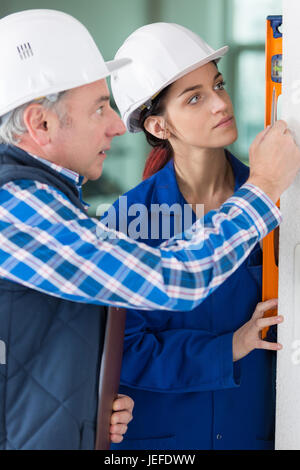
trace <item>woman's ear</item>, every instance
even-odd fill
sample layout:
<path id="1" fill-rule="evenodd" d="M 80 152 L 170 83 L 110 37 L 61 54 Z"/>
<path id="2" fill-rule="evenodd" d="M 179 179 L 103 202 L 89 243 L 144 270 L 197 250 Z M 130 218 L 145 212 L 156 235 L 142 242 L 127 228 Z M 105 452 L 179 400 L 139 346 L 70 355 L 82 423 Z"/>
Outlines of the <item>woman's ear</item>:
<path id="1" fill-rule="evenodd" d="M 49 123 L 48 124 L 49 116 L 49 110 L 45 109 L 41 104 L 35 103 L 31 103 L 25 110 L 23 115 L 23 119 L 28 132 L 31 138 L 40 146 L 46 145 L 50 142 Z"/>
<path id="2" fill-rule="evenodd" d="M 164 140 L 168 139 L 170 137 L 170 133 L 168 129 L 167 130 L 166 122 L 164 117 L 160 116 L 150 115 L 152 116 L 147 117 L 144 123 L 144 128 L 150 133 L 157 138 Z"/>

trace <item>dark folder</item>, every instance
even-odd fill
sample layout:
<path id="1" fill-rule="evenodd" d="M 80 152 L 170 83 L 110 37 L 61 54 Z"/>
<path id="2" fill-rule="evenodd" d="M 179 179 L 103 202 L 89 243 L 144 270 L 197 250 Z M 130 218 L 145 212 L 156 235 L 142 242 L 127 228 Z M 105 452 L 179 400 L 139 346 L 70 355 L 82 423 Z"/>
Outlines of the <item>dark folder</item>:
<path id="1" fill-rule="evenodd" d="M 110 433 L 109 433 L 112 410 L 112 405 L 118 393 L 120 378 L 123 350 L 124 337 L 126 314 L 126 309 L 115 307 L 109 307 L 108 312 L 105 331 L 104 345 L 101 363 L 99 386 L 99 390 L 98 411 L 95 450 L 108 450 L 110 447 Z"/>

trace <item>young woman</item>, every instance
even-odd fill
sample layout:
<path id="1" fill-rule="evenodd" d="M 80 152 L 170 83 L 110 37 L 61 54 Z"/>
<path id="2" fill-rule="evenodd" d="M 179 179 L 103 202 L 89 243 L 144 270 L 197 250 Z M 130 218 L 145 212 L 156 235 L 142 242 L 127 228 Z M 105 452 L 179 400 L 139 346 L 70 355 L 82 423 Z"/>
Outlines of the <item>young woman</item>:
<path id="1" fill-rule="evenodd" d="M 261 249 L 258 243 L 242 266 L 220 287 L 192 312 L 182 312 L 128 310 L 120 393 L 131 396 L 135 402 L 134 418 L 122 443 L 112 448 L 122 449 L 272 449 L 274 442 L 274 372 L 275 350 L 280 349 L 280 344 L 260 340 L 260 333 L 263 326 L 278 324 L 282 317 L 262 318 L 264 312 L 276 304 L 276 300 L 261 303 Z M 159 245 L 166 236 L 166 220 L 170 227 L 169 238 L 186 227 L 185 221 L 170 210 L 157 218 L 158 208 L 175 206 L 187 217 L 186 207 L 192 207 L 190 225 L 196 218 L 197 209 L 201 204 L 205 213 L 217 208 L 245 182 L 248 176 L 248 168 L 224 148 L 236 140 L 237 132 L 232 103 L 226 91 L 223 78 L 217 67 L 217 60 L 226 52 L 227 47 L 214 51 L 200 38 L 190 31 L 176 24 L 158 23 L 140 28 L 129 37 L 117 53 L 117 57 L 130 57 L 133 63 L 114 75 L 112 82 L 113 95 L 129 130 L 135 132 L 143 130 L 150 144 L 154 147 L 146 163 L 143 182 L 126 194 L 128 212 L 118 217 L 121 200 L 115 202 L 113 209 L 117 217 L 117 229 L 122 230 L 125 215 L 128 231 L 133 222 L 140 240 L 153 246 Z M 140 213 L 138 226 L 135 211 L 129 208 L 139 208 Z"/>

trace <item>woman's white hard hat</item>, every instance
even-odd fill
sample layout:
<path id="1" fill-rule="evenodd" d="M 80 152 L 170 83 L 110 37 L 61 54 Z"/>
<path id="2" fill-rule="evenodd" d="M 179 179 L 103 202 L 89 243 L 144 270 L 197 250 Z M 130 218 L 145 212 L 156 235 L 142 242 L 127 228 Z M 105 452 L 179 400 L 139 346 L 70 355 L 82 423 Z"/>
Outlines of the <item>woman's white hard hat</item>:
<path id="1" fill-rule="evenodd" d="M 28 10 L 9 15 L 0 20 L 0 61 L 1 65 L 0 82 L 0 116 L 27 102 L 40 97 L 88 84 L 108 76 L 131 61 L 124 57 L 117 60 L 105 62 L 90 33 L 78 20 L 67 14 L 59 11 L 37 9 L 39 10 Z"/>
<path id="2" fill-rule="evenodd" d="M 229 50 L 228 45 L 216 50 L 212 49 L 209 45 L 196 34 L 181 25 L 170 23 L 159 22 L 147 25 L 138 29 L 130 35 L 116 53 L 115 59 L 119 60 L 126 57 L 132 59 L 131 65 L 112 74 L 111 83 L 113 95 L 127 129 L 131 132 L 137 132 L 141 131 L 138 121 L 143 105 L 147 104 L 151 98 L 168 85 L 186 74 L 211 61 L 220 59 Z"/>

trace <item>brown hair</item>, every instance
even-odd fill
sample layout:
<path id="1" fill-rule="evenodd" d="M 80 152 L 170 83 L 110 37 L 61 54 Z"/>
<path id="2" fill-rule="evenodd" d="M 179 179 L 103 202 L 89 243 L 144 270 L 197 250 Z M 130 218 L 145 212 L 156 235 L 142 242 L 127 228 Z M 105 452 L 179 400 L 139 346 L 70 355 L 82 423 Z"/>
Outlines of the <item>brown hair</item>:
<path id="1" fill-rule="evenodd" d="M 160 92 L 154 99 L 149 106 L 144 108 L 140 113 L 139 124 L 145 134 L 147 141 L 153 148 L 150 152 L 146 161 L 143 173 L 143 180 L 148 178 L 163 168 L 166 164 L 173 156 L 173 150 L 171 145 L 168 140 L 160 139 L 156 137 L 145 129 L 144 124 L 146 120 L 149 116 L 162 115 L 165 110 L 165 97 L 171 85 L 169 85 Z"/>

